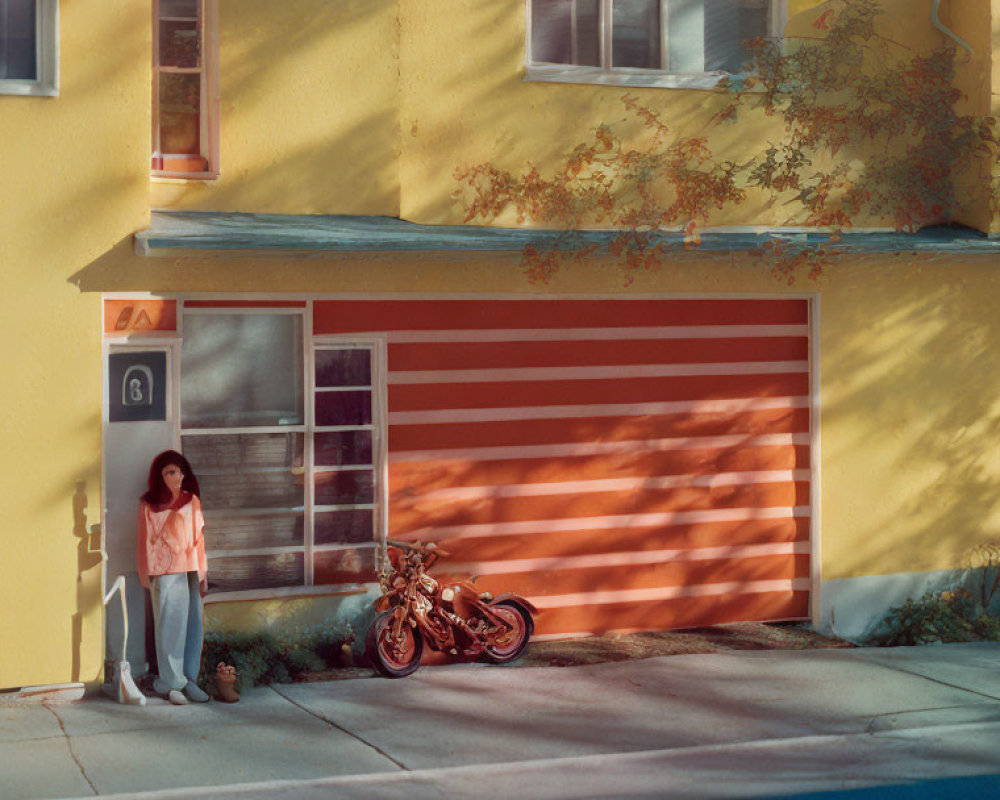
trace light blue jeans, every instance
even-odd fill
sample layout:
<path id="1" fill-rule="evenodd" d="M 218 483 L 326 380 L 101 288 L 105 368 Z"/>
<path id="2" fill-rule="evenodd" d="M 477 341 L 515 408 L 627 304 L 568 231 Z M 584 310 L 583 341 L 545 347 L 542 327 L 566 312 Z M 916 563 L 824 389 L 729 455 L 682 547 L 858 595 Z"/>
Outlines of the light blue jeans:
<path id="1" fill-rule="evenodd" d="M 202 601 L 199 589 L 198 573 L 188 572 L 150 577 L 150 588 L 155 629 L 155 639 L 159 674 L 153 685 L 154 691 L 164 694 L 173 689 L 182 690 L 189 681 L 196 682 L 199 671 L 203 639 Z"/>

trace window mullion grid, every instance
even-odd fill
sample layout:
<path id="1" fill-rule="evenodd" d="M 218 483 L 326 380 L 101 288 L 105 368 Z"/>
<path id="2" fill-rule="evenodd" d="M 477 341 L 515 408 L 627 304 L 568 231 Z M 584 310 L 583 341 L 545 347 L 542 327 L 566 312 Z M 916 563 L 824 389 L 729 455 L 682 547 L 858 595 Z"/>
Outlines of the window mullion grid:
<path id="1" fill-rule="evenodd" d="M 378 524 L 377 517 L 379 510 L 378 494 L 381 483 L 378 472 L 379 421 L 380 407 L 376 396 L 377 378 L 376 346 L 368 342 L 342 341 L 335 339 L 323 339 L 317 342 L 312 336 L 309 344 L 312 354 L 309 378 L 310 396 L 309 414 L 315 414 L 315 398 L 319 393 L 342 391 L 369 391 L 372 421 L 368 424 L 352 425 L 320 426 L 318 431 L 314 420 L 310 417 L 309 421 L 310 437 L 315 432 L 338 431 L 372 431 L 372 463 L 363 465 L 314 465 L 314 457 L 310 459 L 310 470 L 308 476 L 310 494 L 315 491 L 315 479 L 318 474 L 348 471 L 367 471 L 373 474 L 375 495 L 373 503 L 344 503 L 316 505 L 309 500 L 313 518 L 317 510 L 321 512 L 345 510 L 372 509 L 373 526 Z M 368 353 L 371 375 L 369 385 L 321 387 L 315 385 L 316 360 L 315 355 L 319 350 L 360 350 Z M 317 552 L 330 552 L 357 548 L 358 544 L 346 543 L 332 543 L 318 545 L 310 540 L 310 569 L 313 564 L 313 554 Z"/>
<path id="2" fill-rule="evenodd" d="M 611 69 L 613 64 L 613 54 L 612 50 L 613 34 L 612 26 L 613 18 L 613 0 L 601 0 L 600 13 L 600 57 L 601 69 L 606 71 Z"/>
<path id="3" fill-rule="evenodd" d="M 784 23 L 788 15 L 788 0 L 768 0 L 768 29 L 771 36 L 778 37 L 782 37 L 784 30 Z"/>
<path id="4" fill-rule="evenodd" d="M 660 16 L 659 21 L 660 55 L 660 69 L 665 72 L 669 70 L 669 38 L 667 34 L 667 30 L 670 0 L 660 0 L 659 7 Z"/>
<path id="5" fill-rule="evenodd" d="M 578 0 L 571 0 L 570 9 L 570 63 L 575 64 L 579 64 L 579 42 L 578 19 Z"/>
<path id="6" fill-rule="evenodd" d="M 44 16 L 44 3 L 40 2 L 36 2 L 35 19 L 35 80 L 41 82 L 45 80 L 43 62 L 45 59 L 43 52 L 44 35 L 43 31 L 45 23 Z"/>
<path id="7" fill-rule="evenodd" d="M 275 433 L 288 434 L 301 434 L 303 438 L 303 474 L 305 482 L 302 507 L 266 507 L 235 510 L 237 516 L 265 516 L 275 514 L 297 514 L 301 510 L 303 517 L 303 545 L 247 548 L 231 551 L 212 551 L 213 558 L 242 558 L 264 555 L 303 552 L 303 563 L 304 586 L 311 587 L 311 514 L 312 500 L 310 447 L 312 443 L 312 426 L 313 420 L 310 394 L 303 396 L 303 424 L 284 426 L 249 426 L 214 428 L 183 428 L 180 391 L 181 355 L 177 354 L 176 393 L 175 400 L 177 409 L 176 430 L 178 450 L 183 448 L 183 437 L 194 435 L 232 436 Z M 312 309 L 310 301 L 306 309 L 282 310 L 258 309 L 258 313 L 279 313 L 300 314 L 302 318 L 302 341 L 300 347 L 303 376 L 302 392 L 312 385 L 312 378 L 308 371 L 312 337 Z M 179 332 L 183 334 L 185 314 L 211 314 L 218 309 L 187 309 L 182 299 L 179 305 Z M 302 587 L 294 586 L 276 588 L 278 592 L 288 589 L 297 590 Z M 217 511 L 233 514 L 232 508 Z M 248 309 L 241 309 L 236 313 L 247 313 Z M 247 591 L 268 591 L 260 588 Z"/>
<path id="8" fill-rule="evenodd" d="M 198 63 L 199 85 L 199 154 L 208 161 L 206 154 L 209 137 L 207 105 L 208 101 L 209 88 L 207 84 L 207 71 L 205 67 L 205 55 L 207 51 L 207 43 L 205 39 L 205 0 L 198 0 L 198 19 L 196 25 L 197 35 L 199 44 Z"/>
<path id="9" fill-rule="evenodd" d="M 154 170 L 162 169 L 162 154 L 160 134 L 160 103 L 159 99 L 160 93 L 160 38 L 159 34 L 160 20 L 159 0 L 154 0 L 152 5 L 154 18 L 154 32 L 152 38 L 152 59 L 153 63 L 152 76 L 152 166 Z"/>
<path id="10" fill-rule="evenodd" d="M 304 471 L 305 479 L 304 493 L 305 511 L 304 519 L 305 557 L 304 574 L 306 586 L 314 586 L 314 568 L 315 492 L 314 436 L 315 430 L 315 344 L 313 333 L 313 302 L 309 300 L 306 306 L 303 323 L 305 346 L 303 350 L 303 368 L 305 396 L 303 400 L 305 414 L 306 430 L 303 448 Z"/>

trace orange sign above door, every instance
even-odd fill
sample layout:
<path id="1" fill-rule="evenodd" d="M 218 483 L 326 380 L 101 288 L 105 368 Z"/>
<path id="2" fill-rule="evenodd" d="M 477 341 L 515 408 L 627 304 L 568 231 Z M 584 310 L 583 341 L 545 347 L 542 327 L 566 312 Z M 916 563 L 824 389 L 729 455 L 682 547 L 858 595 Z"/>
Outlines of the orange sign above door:
<path id="1" fill-rule="evenodd" d="M 109 335 L 123 335 L 148 332 L 170 332 L 177 330 L 177 300 L 152 300 L 106 299 L 104 303 L 104 334 Z"/>

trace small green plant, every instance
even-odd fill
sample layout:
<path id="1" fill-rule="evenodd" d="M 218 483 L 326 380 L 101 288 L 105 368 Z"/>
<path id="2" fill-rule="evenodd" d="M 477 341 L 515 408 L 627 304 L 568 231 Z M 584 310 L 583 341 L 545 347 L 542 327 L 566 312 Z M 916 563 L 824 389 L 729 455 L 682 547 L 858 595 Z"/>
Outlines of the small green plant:
<path id="1" fill-rule="evenodd" d="M 336 663 L 341 651 L 341 643 L 317 631 L 304 638 L 279 639 L 269 635 L 228 635 L 206 638 L 202 654 L 202 684 L 206 687 L 214 678 L 216 666 L 221 662 L 234 666 L 237 671 L 236 691 L 242 691 L 255 685 L 292 682 L 311 672 L 321 671 Z"/>
<path id="2" fill-rule="evenodd" d="M 987 613 L 969 591 L 959 588 L 945 591 L 930 592 L 917 600 L 909 599 L 901 606 L 892 608 L 882 624 L 886 632 L 880 639 L 881 644 L 889 646 L 975 641 L 981 639 L 1000 640 L 1000 619 Z"/>
<path id="3" fill-rule="evenodd" d="M 979 602 L 984 609 L 989 610 L 994 602 L 1000 595 L 1000 542 L 985 542 L 970 550 L 966 557 L 966 566 L 975 572 L 974 579 L 978 585 Z"/>
<path id="4" fill-rule="evenodd" d="M 204 645 L 202 655 L 202 671 L 203 681 L 210 681 L 214 675 L 216 665 L 221 662 L 235 666 L 237 673 L 236 690 L 242 691 L 257 684 L 275 682 L 288 682 L 290 676 L 280 657 L 280 650 L 277 643 L 272 637 L 265 635 L 232 636 L 224 640 L 207 640 Z"/>

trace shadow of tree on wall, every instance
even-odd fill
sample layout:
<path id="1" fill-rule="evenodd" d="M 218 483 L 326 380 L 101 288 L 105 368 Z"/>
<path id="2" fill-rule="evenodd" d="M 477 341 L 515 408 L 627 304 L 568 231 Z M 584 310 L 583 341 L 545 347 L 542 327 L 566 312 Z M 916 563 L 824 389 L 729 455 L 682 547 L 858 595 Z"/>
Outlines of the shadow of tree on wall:
<path id="1" fill-rule="evenodd" d="M 83 673 L 84 621 L 102 604 L 99 599 L 95 602 L 94 590 L 100 591 L 100 575 L 94 570 L 101 564 L 101 524 L 88 525 L 88 501 L 87 482 L 82 480 L 76 483 L 72 498 L 73 516 L 73 534 L 77 539 L 76 611 L 72 614 L 71 631 L 71 681 L 93 680 L 95 676 Z"/>
<path id="2" fill-rule="evenodd" d="M 951 45 L 919 53 L 891 38 L 880 0 L 839 0 L 814 21 L 810 34 L 775 41 L 759 38 L 747 43 L 752 57 L 746 75 L 727 77 L 711 96 L 718 108 L 711 117 L 697 113 L 702 127 L 691 133 L 654 98 L 627 92 L 621 99 L 633 127 L 607 121 L 572 136 L 579 143 L 546 172 L 531 157 L 525 166 L 510 168 L 505 158 L 457 166 L 455 176 L 468 222 L 531 224 L 564 231 L 563 241 L 553 247 L 524 249 L 525 272 L 529 280 L 546 283 L 562 265 L 593 253 L 576 232 L 601 226 L 617 231 L 609 252 L 620 259 L 628 284 L 637 272 L 661 266 L 671 246 L 657 235 L 663 230 L 684 230 L 686 248 L 700 245 L 699 228 L 725 215 L 725 222 L 750 198 L 765 199 L 777 223 L 829 231 L 834 242 L 843 230 L 853 226 L 887 226 L 911 232 L 928 225 L 954 221 L 963 206 L 955 197 L 955 184 L 968 175 L 978 175 L 977 187 L 987 194 L 989 169 L 1000 151 L 993 118 L 959 113 L 962 92 L 955 86 L 955 50 Z M 826 248 L 769 241 L 759 255 L 775 276 L 793 283 L 798 267 L 807 266 L 810 279 L 818 277 L 831 254 Z M 765 137 L 746 152 L 748 113 Z M 741 152 L 724 127 L 737 120 L 745 141 Z"/>
<path id="3" fill-rule="evenodd" d="M 996 340 L 994 326 L 980 322 L 988 314 L 954 282 L 934 298 L 921 297 L 919 289 L 887 283 L 875 290 L 870 269 L 851 281 L 851 266 L 837 272 L 846 285 L 830 291 L 899 298 L 893 312 L 886 313 L 875 304 L 845 302 L 847 321 L 830 330 L 858 330 L 856 335 L 825 343 L 824 421 L 827 445 L 825 459 L 838 487 L 825 495 L 826 514 L 841 515 L 854 508 L 844 525 L 855 532 L 837 554 L 838 572 L 869 574 L 880 564 L 898 563 L 900 547 L 914 548 L 913 570 L 952 560 L 996 505 L 996 485 L 988 444 L 1000 425 L 988 398 L 996 396 L 994 360 L 988 343 Z M 359 116 L 308 144 L 271 150 L 276 154 L 228 178 L 192 203 L 243 210 L 293 206 L 304 211 L 347 208 L 356 198 L 343 199 L 339 186 L 355 186 L 367 176 L 382 175 L 387 187 L 385 151 L 367 146 L 369 132 L 395 130 L 398 120 L 394 109 Z M 127 290 L 274 291 L 274 285 L 260 286 L 247 255 L 157 261 L 136 259 L 130 234 L 70 278 L 84 291 Z M 516 69 L 496 69 L 486 84 L 469 85 L 459 68 L 449 72 L 445 81 L 454 91 L 455 116 L 431 134 L 441 154 L 468 135 L 492 137 L 498 150 L 513 142 L 518 128 L 504 123 L 500 107 L 474 108 L 482 92 L 514 92 L 519 83 Z M 233 103 L 232 115 L 268 107 L 276 92 L 297 92 L 301 102 L 334 102 L 269 82 L 263 65 L 279 60 L 293 61 L 293 51 L 273 48 L 266 37 L 241 56 L 241 68 L 224 80 L 223 104 Z M 328 45 L 323 37 L 344 34 L 380 6 L 357 3 L 323 9 L 321 24 L 292 32 L 302 50 Z M 292 281 L 280 287 L 282 291 L 308 291 L 334 284 L 324 268 L 359 258 L 349 255 L 296 263 Z M 686 97 L 679 102 L 690 112 L 675 128 L 684 132 L 722 110 L 728 98 L 717 94 L 710 98 Z M 477 57 L 509 65 L 523 58 L 519 42 L 490 40 Z M 873 496 L 878 485 L 897 487 L 898 482 L 876 480 L 880 474 L 914 473 L 916 464 L 925 481 L 895 496 Z M 593 544 L 566 536 L 552 552 L 552 557 L 591 553 Z M 472 18 L 484 35 L 509 14 L 494 6 Z M 416 194 L 405 202 L 420 213 L 433 214 L 438 200 Z M 861 454 L 872 452 L 871 473 L 838 474 L 839 463 L 855 471 Z M 706 566 L 706 578 L 722 580 L 726 574 L 722 564 Z M 965 325 L 954 326 L 955 306 L 971 308 Z M 550 122 L 559 130 L 580 129 L 577 118 Z M 317 169 L 329 169 L 329 180 L 320 187 L 312 179 Z M 844 144 L 839 152 L 845 160 L 865 152 Z M 514 557 L 524 542 L 509 539 L 504 550 Z M 562 152 L 562 141 L 553 137 L 552 150 Z M 544 101 L 530 112 L 552 111 Z M 354 91 L 364 91 L 363 84 L 348 82 Z M 593 101 L 594 108 L 606 109 L 608 103 Z M 594 135 L 602 148 L 607 137 Z M 927 368 L 914 372 L 914 362 Z"/>
<path id="4" fill-rule="evenodd" d="M 1000 338 L 1000 323 L 992 309 L 1000 285 L 990 264 L 919 257 L 884 272 L 860 265 L 840 272 L 847 285 L 836 289 L 857 300 L 842 305 L 832 329 L 854 332 L 824 343 L 824 522 L 850 534 L 827 544 L 833 577 L 960 567 L 969 546 L 1000 535 L 1000 471 L 995 444 L 1000 433 L 1000 362 L 995 344 Z M 937 286 L 928 292 L 929 281 L 908 281 L 913 274 L 934 275 Z M 971 292 L 966 279 L 975 274 L 977 290 Z"/>
<path id="5" fill-rule="evenodd" d="M 220 7 L 221 177 L 217 182 L 187 187 L 170 207 L 265 213 L 359 213 L 396 215 L 398 211 L 398 116 L 397 109 L 398 49 L 395 0 L 344 0 L 322 3 L 311 0 L 294 0 L 280 4 L 223 2 Z"/>

